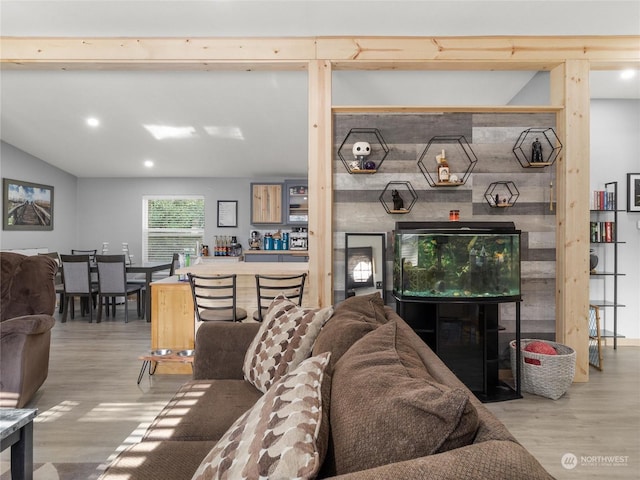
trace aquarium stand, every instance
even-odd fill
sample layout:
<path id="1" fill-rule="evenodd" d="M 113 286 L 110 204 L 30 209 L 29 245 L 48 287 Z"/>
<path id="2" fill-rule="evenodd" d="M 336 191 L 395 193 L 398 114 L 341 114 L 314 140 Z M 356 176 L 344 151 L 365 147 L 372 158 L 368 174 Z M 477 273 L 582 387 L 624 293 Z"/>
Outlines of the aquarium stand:
<path id="1" fill-rule="evenodd" d="M 395 295 L 397 312 L 467 387 L 484 403 L 503 401 L 522 398 L 520 387 L 520 351 L 516 350 L 516 377 L 513 387 L 499 379 L 499 311 L 499 305 L 505 301 L 441 301 Z M 516 299 L 516 344 L 520 344 L 520 299 Z"/>

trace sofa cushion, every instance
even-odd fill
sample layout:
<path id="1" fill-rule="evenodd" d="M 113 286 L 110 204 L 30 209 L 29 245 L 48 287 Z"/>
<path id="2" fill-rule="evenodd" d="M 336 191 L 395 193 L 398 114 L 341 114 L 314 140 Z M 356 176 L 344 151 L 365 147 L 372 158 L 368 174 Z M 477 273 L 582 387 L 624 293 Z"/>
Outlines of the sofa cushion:
<path id="1" fill-rule="evenodd" d="M 333 314 L 321 331 L 313 347 L 313 356 L 328 351 L 332 352 L 331 363 L 331 368 L 355 342 L 387 321 L 383 301 L 379 294 L 375 294 L 350 297 L 336 306 Z"/>
<path id="2" fill-rule="evenodd" d="M 253 408 L 235 422 L 201 463 L 192 480 L 251 478 L 271 478 L 278 479 L 301 478 L 315 478 L 327 447 L 318 443 L 323 422 L 327 423 L 326 406 L 322 402 L 322 386 L 325 370 L 329 362 L 330 352 L 304 360 L 296 369 L 278 379 Z"/>
<path id="3" fill-rule="evenodd" d="M 245 380 L 218 380 L 195 380 L 185 383 L 156 417 L 144 436 L 146 440 L 217 441 L 238 418 L 251 408 L 263 394 Z"/>
<path id="4" fill-rule="evenodd" d="M 413 354 L 398 329 L 395 321 L 391 321 L 357 341 L 336 365 L 333 374 L 330 415 L 332 447 L 331 464 L 323 467 L 323 473 L 348 473 L 391 463 L 429 455 L 472 442 L 478 426 L 477 413 L 469 401 L 468 392 L 461 388 L 451 388 L 432 379 L 426 370 L 418 368 L 419 357 Z"/>
<path id="5" fill-rule="evenodd" d="M 106 470 L 99 478 L 99 480 L 122 480 L 126 479 L 147 480 L 169 479 L 174 480 L 186 480 L 191 479 L 199 464 L 216 443 L 212 441 L 143 441 L 132 445 L 119 453 Z"/>
<path id="6" fill-rule="evenodd" d="M 384 301 L 378 292 L 366 295 L 358 295 L 349 297 L 340 303 L 335 307 L 335 313 L 340 313 L 347 312 L 357 314 L 361 314 L 371 322 L 378 325 L 386 323 L 387 321 L 385 313 Z"/>
<path id="7" fill-rule="evenodd" d="M 272 301 L 264 317 L 264 321 L 246 352 L 243 367 L 244 378 L 262 392 L 266 392 L 274 382 L 288 372 L 294 369 L 305 359 L 311 355 L 313 345 L 321 328 L 333 313 L 333 306 L 315 310 L 301 307 L 296 304 L 281 294 Z"/>

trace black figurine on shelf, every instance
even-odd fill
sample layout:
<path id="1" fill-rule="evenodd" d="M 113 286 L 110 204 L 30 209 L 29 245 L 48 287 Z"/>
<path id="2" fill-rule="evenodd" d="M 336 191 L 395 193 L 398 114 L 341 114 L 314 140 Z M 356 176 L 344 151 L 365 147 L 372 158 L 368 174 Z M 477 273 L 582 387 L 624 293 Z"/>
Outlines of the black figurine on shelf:
<path id="1" fill-rule="evenodd" d="M 403 210 L 404 208 L 404 202 L 398 191 L 399 190 L 393 189 L 392 191 L 393 207 L 395 211 Z"/>
<path id="2" fill-rule="evenodd" d="M 538 163 L 543 162 L 543 156 L 542 145 L 539 140 L 537 136 L 535 140 L 532 144 L 532 158 L 531 162 L 534 163 Z"/>

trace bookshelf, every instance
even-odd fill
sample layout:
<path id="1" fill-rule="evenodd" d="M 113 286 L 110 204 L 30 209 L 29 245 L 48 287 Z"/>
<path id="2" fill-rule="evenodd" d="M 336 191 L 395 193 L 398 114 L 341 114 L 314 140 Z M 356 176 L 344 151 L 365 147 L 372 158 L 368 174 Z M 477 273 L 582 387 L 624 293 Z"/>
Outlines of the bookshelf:
<path id="1" fill-rule="evenodd" d="M 617 309 L 625 306 L 618 303 L 618 283 L 619 277 L 625 275 L 618 270 L 618 246 L 623 243 L 618 239 L 618 205 L 617 182 L 605 183 L 605 190 L 595 191 L 593 193 L 590 214 L 590 243 L 592 248 L 599 257 L 598 265 L 590 273 L 591 280 L 603 282 L 598 290 L 604 293 L 602 298 L 593 298 L 590 294 L 590 304 L 611 311 L 613 318 L 613 331 L 605 329 L 601 330 L 601 337 L 606 338 L 613 338 L 613 347 L 617 350 L 617 338 L 624 338 L 617 331 Z M 609 254 L 613 254 L 613 262 L 607 262 L 603 261 Z"/>

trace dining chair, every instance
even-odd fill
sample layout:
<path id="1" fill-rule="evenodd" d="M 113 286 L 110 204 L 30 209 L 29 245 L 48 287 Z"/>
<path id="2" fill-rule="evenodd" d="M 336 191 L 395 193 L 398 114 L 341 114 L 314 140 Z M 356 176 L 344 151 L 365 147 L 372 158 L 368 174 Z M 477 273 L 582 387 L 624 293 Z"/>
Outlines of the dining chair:
<path id="1" fill-rule="evenodd" d="M 179 254 L 177 253 L 173 253 L 171 266 L 169 274 L 169 276 L 174 276 L 175 274 L 176 269 L 180 268 L 179 261 Z"/>
<path id="2" fill-rule="evenodd" d="M 244 308 L 237 307 L 236 300 L 236 275 L 198 275 L 191 273 L 187 273 L 191 289 L 197 321 L 229 321 L 238 322 L 248 317 L 247 312 Z"/>
<path id="3" fill-rule="evenodd" d="M 98 292 L 97 286 L 92 283 L 91 278 L 91 263 L 89 255 L 60 255 L 63 273 L 63 278 L 64 304 L 62 318 L 62 323 L 66 322 L 69 311 L 69 306 L 71 303 L 71 318 L 74 319 L 74 308 L 73 299 L 78 296 L 81 300 L 81 315 L 84 315 L 85 307 L 89 311 L 90 323 L 93 321 L 93 309 L 95 305 L 96 296 Z"/>
<path id="4" fill-rule="evenodd" d="M 254 320 L 261 322 L 271 302 L 281 293 L 291 300 L 297 300 L 297 304 L 301 307 L 303 297 L 305 280 L 308 273 L 303 273 L 299 275 L 289 276 L 279 276 L 255 275 L 258 309 L 254 312 L 252 316 Z"/>
<path id="5" fill-rule="evenodd" d="M 71 254 L 74 255 L 89 255 L 91 263 L 95 263 L 96 259 L 97 249 L 83 250 L 75 249 L 71 249 Z"/>
<path id="6" fill-rule="evenodd" d="M 106 305 L 106 315 L 109 316 L 110 301 L 112 305 L 111 310 L 112 314 L 115 318 L 116 301 L 118 297 L 124 297 L 125 319 L 126 324 L 128 321 L 128 296 L 134 293 L 137 293 L 137 308 L 139 319 L 142 315 L 142 294 L 141 296 L 142 284 L 127 283 L 126 262 L 125 255 L 96 255 L 96 263 L 98 275 L 98 322 L 101 322 L 103 305 Z"/>
<path id="7" fill-rule="evenodd" d="M 59 300 L 58 304 L 59 308 L 59 313 L 63 313 L 64 301 L 64 280 L 62 267 L 62 263 L 58 252 L 48 252 L 46 253 L 38 253 L 38 255 L 42 255 L 47 256 L 55 260 L 58 266 L 58 270 L 55 279 L 55 293 L 59 296 Z"/>

